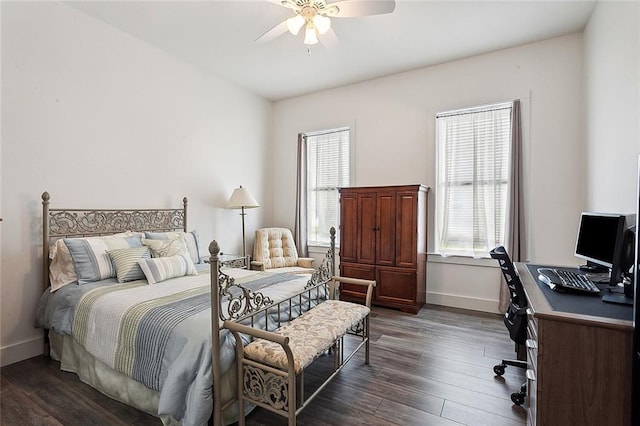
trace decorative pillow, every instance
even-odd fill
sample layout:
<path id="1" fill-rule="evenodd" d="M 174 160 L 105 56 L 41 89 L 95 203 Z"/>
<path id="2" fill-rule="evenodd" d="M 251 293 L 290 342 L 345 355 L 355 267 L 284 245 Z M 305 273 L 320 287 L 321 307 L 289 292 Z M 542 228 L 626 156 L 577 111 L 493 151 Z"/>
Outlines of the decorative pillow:
<path id="1" fill-rule="evenodd" d="M 117 280 L 122 283 L 146 278 L 138 263 L 139 260 L 151 257 L 151 251 L 146 247 L 135 247 L 133 248 L 126 248 L 110 250 L 107 252 L 116 269 Z"/>
<path id="2" fill-rule="evenodd" d="M 199 246 L 198 235 L 196 230 L 189 232 L 176 231 L 174 232 L 145 232 L 145 239 L 160 240 L 174 239 L 181 235 L 184 237 L 191 259 L 193 263 L 200 263 Z"/>
<path id="3" fill-rule="evenodd" d="M 65 238 L 64 242 L 67 246 L 71 254 L 78 279 L 78 284 L 85 284 L 90 282 L 99 281 L 107 278 L 116 277 L 116 271 L 107 252 L 110 250 L 121 248 L 142 247 L 141 239 L 139 235 L 123 238 L 108 236 L 104 237 L 86 238 Z"/>
<path id="4" fill-rule="evenodd" d="M 161 257 L 168 257 L 180 254 L 184 254 L 190 257 L 190 254 L 185 239 L 183 235 L 178 235 L 176 238 L 163 240 L 142 238 L 142 243 L 150 249 L 152 257 L 156 258 Z"/>
<path id="5" fill-rule="evenodd" d="M 72 257 L 67 246 L 62 238 L 57 240 L 50 246 L 49 255 L 51 262 L 49 266 L 50 284 L 50 291 L 53 292 L 66 285 L 77 282 L 77 276 Z M 126 232 L 100 237 L 84 237 L 87 238 L 125 237 L 145 234 L 137 232 L 127 231 Z"/>
<path id="6" fill-rule="evenodd" d="M 170 278 L 188 275 L 197 275 L 197 272 L 194 263 L 188 255 L 174 255 L 176 256 L 144 259 L 139 260 L 138 263 L 145 275 L 149 284 L 155 284 Z"/>
<path id="7" fill-rule="evenodd" d="M 73 283 L 77 281 L 77 275 L 74 266 L 72 257 L 67 246 L 62 239 L 58 239 L 50 249 L 50 256 L 51 262 L 49 266 L 50 286 L 50 291 L 53 292 L 66 285 Z"/>

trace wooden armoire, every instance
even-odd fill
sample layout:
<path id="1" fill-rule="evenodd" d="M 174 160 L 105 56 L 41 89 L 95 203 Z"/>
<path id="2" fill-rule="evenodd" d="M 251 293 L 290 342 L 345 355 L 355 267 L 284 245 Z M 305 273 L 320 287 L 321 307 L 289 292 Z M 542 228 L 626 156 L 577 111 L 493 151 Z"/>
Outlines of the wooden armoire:
<path id="1" fill-rule="evenodd" d="M 342 276 L 375 280 L 377 284 L 372 302 L 376 305 L 400 309 L 405 312 L 417 313 L 425 303 L 426 292 L 427 236 L 427 213 L 429 188 L 423 185 L 401 185 L 403 186 L 353 187 L 340 189 L 340 272 Z M 358 286 L 342 285 L 340 294 L 341 300 L 362 301 L 365 295 Z"/>

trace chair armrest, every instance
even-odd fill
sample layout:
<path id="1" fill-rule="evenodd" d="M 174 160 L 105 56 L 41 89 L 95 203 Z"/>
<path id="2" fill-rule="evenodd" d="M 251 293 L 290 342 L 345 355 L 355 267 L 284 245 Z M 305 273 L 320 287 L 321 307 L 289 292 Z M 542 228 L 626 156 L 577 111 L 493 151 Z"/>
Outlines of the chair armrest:
<path id="1" fill-rule="evenodd" d="M 259 261 L 251 261 L 251 264 L 250 269 L 252 270 L 263 271 L 265 270 L 264 263 Z"/>
<path id="2" fill-rule="evenodd" d="M 340 283 L 352 284 L 356 285 L 367 286 L 367 293 L 365 303 L 366 306 L 370 308 L 371 306 L 371 301 L 373 294 L 373 288 L 376 287 L 376 281 L 370 280 L 360 279 L 347 277 L 333 276 L 332 279 L 334 283 L 335 287 L 339 287 Z M 332 298 L 334 297 L 336 288 L 332 289 Z"/>
<path id="3" fill-rule="evenodd" d="M 264 339 L 279 344 L 285 353 L 287 360 L 287 369 L 290 376 L 295 375 L 295 362 L 291 347 L 289 345 L 290 337 L 278 334 L 268 331 L 227 320 L 224 322 L 223 326 L 231 331 L 236 341 L 236 352 L 238 359 L 243 358 L 243 345 L 240 333 L 251 336 L 255 339 Z M 267 368 L 278 375 L 278 369 L 266 365 L 262 362 L 263 366 L 260 368 L 264 370 Z"/>
<path id="4" fill-rule="evenodd" d="M 312 264 L 314 261 L 314 259 L 312 258 L 303 257 L 299 257 L 297 262 L 297 266 L 307 268 L 312 268 Z"/>

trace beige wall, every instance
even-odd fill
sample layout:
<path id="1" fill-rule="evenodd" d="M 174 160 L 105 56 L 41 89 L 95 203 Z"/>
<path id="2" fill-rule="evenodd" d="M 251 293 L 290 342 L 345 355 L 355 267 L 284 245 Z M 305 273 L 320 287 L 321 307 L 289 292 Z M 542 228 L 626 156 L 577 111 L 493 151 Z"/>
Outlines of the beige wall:
<path id="1" fill-rule="evenodd" d="M 599 2 L 591 17 L 584 34 L 585 54 L 584 62 L 585 76 L 585 142 L 588 197 L 587 210 L 627 213 L 634 213 L 636 208 L 636 183 L 638 154 L 640 147 L 640 2 Z"/>
<path id="2" fill-rule="evenodd" d="M 271 103 L 259 97 L 173 58 L 149 45 L 58 2 L 2 3 L 2 148 L 1 167 L 2 197 L 1 251 L 0 354 L 2 365 L 42 353 L 42 331 L 33 328 L 36 305 L 42 290 L 40 193 L 50 191 L 52 207 L 107 207 L 156 208 L 180 207 L 183 195 L 189 197 L 189 228 L 200 230 L 203 254 L 214 235 L 226 252 L 239 252 L 241 245 L 239 212 L 221 209 L 234 188 L 241 184 L 249 188 L 261 203 L 268 199 L 266 150 L 270 133 Z M 247 217 L 247 229 L 250 233 L 262 222 L 265 209 L 252 209 Z"/>
<path id="3" fill-rule="evenodd" d="M 585 203 L 582 124 L 582 34 L 575 34 L 483 55 L 278 102 L 274 111 L 274 182 L 281 190 L 274 197 L 274 219 L 285 224 L 293 224 L 295 168 L 286 165 L 295 163 L 297 133 L 343 125 L 352 126 L 355 149 L 354 185 L 372 185 L 422 183 L 433 188 L 435 179 L 434 116 L 439 111 L 521 98 L 523 106 L 524 148 L 530 259 L 540 262 L 574 262 L 573 251 L 576 220 Z M 430 256 L 427 284 L 428 302 L 496 312 L 500 277 L 492 262 Z M 435 196 L 430 195 L 431 213 Z"/>

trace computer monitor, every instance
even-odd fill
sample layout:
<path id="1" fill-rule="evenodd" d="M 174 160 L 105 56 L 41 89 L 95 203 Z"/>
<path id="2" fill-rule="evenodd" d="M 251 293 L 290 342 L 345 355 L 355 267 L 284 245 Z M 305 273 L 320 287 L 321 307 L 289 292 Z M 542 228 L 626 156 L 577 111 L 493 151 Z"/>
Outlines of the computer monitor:
<path id="1" fill-rule="evenodd" d="M 632 288 L 632 283 L 626 275 L 634 261 L 634 234 L 632 228 L 635 228 L 635 215 L 592 213 L 585 212 L 581 215 L 576 244 L 575 255 L 587 261 L 587 269 L 593 269 L 597 270 L 599 265 L 609 271 L 609 286 L 616 287 L 621 283 L 626 283 L 625 292 L 629 291 L 626 287 Z M 612 292 L 605 295 L 604 301 L 611 302 L 625 303 L 624 296 Z"/>

